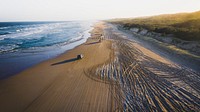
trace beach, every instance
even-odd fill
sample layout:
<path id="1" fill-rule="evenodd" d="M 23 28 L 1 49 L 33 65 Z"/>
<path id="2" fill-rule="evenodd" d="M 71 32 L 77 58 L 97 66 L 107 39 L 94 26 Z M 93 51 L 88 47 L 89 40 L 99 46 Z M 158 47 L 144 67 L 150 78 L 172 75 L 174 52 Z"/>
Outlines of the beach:
<path id="1" fill-rule="evenodd" d="M 0 101 L 1 102 L 0 111 L 8 112 L 15 111 L 34 111 L 65 111 L 69 110 L 74 111 L 93 111 L 100 110 L 105 111 L 110 109 L 110 102 L 109 85 L 103 83 L 99 83 L 92 80 L 85 75 L 84 71 L 90 68 L 104 63 L 109 60 L 110 56 L 112 52 L 111 47 L 111 42 L 105 40 L 98 44 L 98 37 L 94 37 L 96 35 L 100 35 L 101 31 L 97 31 L 93 37 L 87 40 L 85 44 L 79 46 L 56 58 L 42 63 L 22 72 L 19 74 L 2 81 L 0 83 L 1 92 Z M 84 58 L 80 60 L 72 60 L 79 54 L 83 54 Z M 100 24 L 99 27 L 103 27 Z"/>
<path id="2" fill-rule="evenodd" d="M 190 70 L 183 68 L 175 63 L 144 47 L 138 43 L 130 40 L 124 37 L 120 33 L 113 30 L 111 26 L 103 22 L 99 22 L 93 26 L 95 27 L 91 32 L 91 36 L 85 43 L 78 46 L 73 49 L 66 52 L 55 58 L 43 62 L 25 70 L 20 73 L 0 81 L 0 111 L 3 112 L 49 112 L 82 111 L 86 112 L 107 111 L 186 111 L 196 111 L 200 109 L 200 97 L 199 93 L 200 87 L 199 78 L 198 74 Z M 83 54 L 83 59 L 78 59 L 75 57 L 79 54 Z"/>

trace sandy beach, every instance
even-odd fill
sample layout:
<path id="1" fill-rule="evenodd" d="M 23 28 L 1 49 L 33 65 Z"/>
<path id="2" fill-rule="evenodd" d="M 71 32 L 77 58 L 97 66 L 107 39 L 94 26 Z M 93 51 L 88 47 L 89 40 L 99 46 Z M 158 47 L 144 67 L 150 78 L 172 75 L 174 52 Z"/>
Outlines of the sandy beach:
<path id="1" fill-rule="evenodd" d="M 16 75 L 0 82 L 0 112 L 17 112 L 26 111 L 31 112 L 42 111 L 40 112 L 49 111 L 98 111 L 96 110 L 105 111 L 109 111 L 111 106 L 111 96 L 109 92 L 109 84 L 101 83 L 94 81 L 86 76 L 84 72 L 90 68 L 99 65 L 103 64 L 110 59 L 110 56 L 113 51 L 111 49 L 111 42 L 106 40 L 105 40 L 98 44 L 99 39 L 98 39 L 102 32 L 102 28 L 103 26 L 99 24 L 95 26 L 95 30 L 93 30 L 92 37 L 88 39 L 86 43 L 75 48 L 60 56 L 56 58 L 42 63 L 22 72 L 22 73 Z M 76 56 L 79 54 L 83 54 L 84 58 L 80 60 L 76 60 Z"/>
<path id="2" fill-rule="evenodd" d="M 53 59 L 41 63 L 18 74 L 7 79 L 0 81 L 0 112 L 23 112 L 21 111 L 29 112 L 77 112 L 82 111 L 86 112 L 107 111 L 178 111 L 196 111 L 200 109 L 200 94 L 199 96 L 200 88 L 200 82 L 199 81 L 200 77 L 195 73 L 189 70 L 185 69 L 169 60 L 164 58 L 135 42 L 127 39 L 114 30 L 105 23 L 100 22 L 95 25 L 90 38 L 88 38 L 87 42 Z M 79 54 L 83 54 L 84 58 L 78 61 L 75 57 Z M 102 34 L 105 38 L 99 43 Z"/>

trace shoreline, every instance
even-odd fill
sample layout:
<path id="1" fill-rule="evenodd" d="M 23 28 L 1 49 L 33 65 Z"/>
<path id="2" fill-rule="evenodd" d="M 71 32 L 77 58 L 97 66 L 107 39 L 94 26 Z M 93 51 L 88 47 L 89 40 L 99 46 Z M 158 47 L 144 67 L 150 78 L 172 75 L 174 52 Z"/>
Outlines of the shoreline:
<path id="1" fill-rule="evenodd" d="M 105 27 L 101 24 L 97 24 L 92 32 L 94 33 L 85 43 L 78 46 L 57 57 L 43 62 L 23 71 L 20 73 L 9 78 L 0 81 L 0 105 L 0 111 L 8 112 L 13 111 L 17 112 L 24 111 L 49 111 L 49 109 L 54 109 L 51 111 L 57 111 L 60 109 L 65 110 L 82 111 L 86 111 L 90 109 L 89 111 L 103 110 L 102 111 L 110 110 L 111 94 L 110 96 L 109 90 L 110 86 L 107 84 L 94 81 L 86 76 L 85 73 L 88 70 L 94 69 L 95 66 L 101 65 L 105 63 L 109 60 L 111 52 L 111 42 L 108 40 L 104 40 L 99 44 L 99 37 L 102 32 L 102 27 Z M 80 60 L 75 59 L 78 54 L 83 54 L 84 58 Z M 79 91 L 83 91 L 81 95 L 78 95 Z M 97 98 L 100 102 L 97 102 Z M 89 106 L 91 108 L 85 108 Z"/>
<path id="2" fill-rule="evenodd" d="M 43 48 L 36 48 L 40 50 L 32 50 L 20 51 L 12 53 L 13 52 L 9 53 L 0 55 L 1 60 L 0 64 L 0 68 L 4 68 L 2 69 L 0 69 L 0 80 L 3 80 L 20 73 L 24 71 L 25 70 L 38 65 L 39 64 L 49 60 L 57 57 L 80 45 L 85 43 L 90 36 L 91 35 L 90 33 L 93 28 L 92 26 L 91 28 L 81 33 L 83 34 L 75 38 L 80 38 L 80 40 L 71 41 L 70 43 L 63 43 L 63 45 L 58 46 L 56 45 Z"/>

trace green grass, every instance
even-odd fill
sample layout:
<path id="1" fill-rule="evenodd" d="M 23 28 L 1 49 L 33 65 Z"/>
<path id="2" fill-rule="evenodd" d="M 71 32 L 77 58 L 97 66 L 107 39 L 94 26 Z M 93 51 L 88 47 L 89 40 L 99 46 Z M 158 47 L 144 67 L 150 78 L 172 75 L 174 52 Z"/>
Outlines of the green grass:
<path id="1" fill-rule="evenodd" d="M 114 24 L 119 24 L 123 25 L 124 28 L 129 29 L 133 27 L 144 28 L 149 30 L 150 31 L 166 34 L 173 34 L 178 38 L 183 39 L 181 40 L 195 41 L 199 41 L 200 39 L 200 11 L 196 12 L 190 13 L 188 13 L 168 14 L 155 16 L 147 17 L 136 18 L 118 19 L 109 20 L 106 22 L 116 23 Z"/>

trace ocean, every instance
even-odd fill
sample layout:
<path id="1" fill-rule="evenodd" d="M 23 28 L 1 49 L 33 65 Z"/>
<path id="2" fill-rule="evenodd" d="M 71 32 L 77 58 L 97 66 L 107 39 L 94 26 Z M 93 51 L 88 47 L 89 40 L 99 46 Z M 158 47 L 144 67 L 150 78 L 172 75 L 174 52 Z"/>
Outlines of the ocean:
<path id="1" fill-rule="evenodd" d="M 0 79 L 3 79 L 18 73 L 32 66 L 48 59 L 53 58 L 63 53 L 68 50 L 73 48 L 85 42 L 90 35 L 89 31 L 92 29 L 92 26 L 94 22 L 82 21 L 70 21 L 66 22 L 0 22 Z"/>

